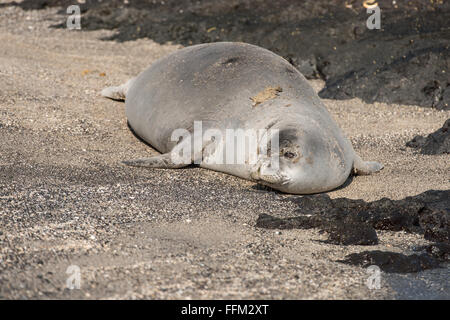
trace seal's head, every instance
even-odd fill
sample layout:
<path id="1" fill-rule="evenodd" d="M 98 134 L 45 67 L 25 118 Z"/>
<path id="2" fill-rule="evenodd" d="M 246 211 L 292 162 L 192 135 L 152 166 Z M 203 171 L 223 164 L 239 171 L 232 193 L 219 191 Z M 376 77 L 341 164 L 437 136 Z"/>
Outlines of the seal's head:
<path id="1" fill-rule="evenodd" d="M 268 134 L 268 150 L 259 157 L 256 165 L 252 168 L 251 177 L 258 182 L 283 192 L 295 194 L 311 194 L 331 190 L 343 184 L 349 175 L 352 163 L 351 159 L 352 153 L 347 145 L 342 145 L 328 132 L 312 121 L 308 123 L 302 120 L 302 127 L 296 122 L 288 122 L 278 123 Z"/>

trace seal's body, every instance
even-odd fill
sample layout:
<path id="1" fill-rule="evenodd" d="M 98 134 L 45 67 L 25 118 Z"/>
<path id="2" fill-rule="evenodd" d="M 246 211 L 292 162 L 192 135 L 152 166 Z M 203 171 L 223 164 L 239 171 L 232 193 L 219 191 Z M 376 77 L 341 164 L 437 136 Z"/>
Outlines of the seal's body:
<path id="1" fill-rule="evenodd" d="M 258 182 L 288 193 L 303 194 L 327 191 L 338 187 L 344 183 L 353 168 L 358 172 L 366 174 L 380 170 L 383 166 L 375 162 L 363 162 L 355 153 L 349 141 L 344 135 L 303 75 L 284 59 L 266 49 L 242 43 L 219 42 L 188 47 L 173 53 L 157 61 L 136 78 L 119 87 L 106 88 L 101 94 L 113 98 L 125 98 L 128 122 L 137 135 L 161 152 L 160 156 L 124 162 L 129 165 L 153 167 L 178 168 L 184 166 L 173 162 L 170 153 L 180 141 L 172 141 L 172 133 L 177 129 L 185 129 L 193 133 L 194 121 L 202 121 L 202 130 L 215 129 L 224 132 L 228 129 L 257 130 L 265 129 L 279 132 L 279 167 L 273 167 L 266 157 L 261 156 L 255 164 L 214 164 L 203 161 L 200 166 Z M 199 157 L 208 157 L 226 146 L 215 144 L 214 148 L 202 148 L 199 154 L 192 153 L 192 163 Z"/>

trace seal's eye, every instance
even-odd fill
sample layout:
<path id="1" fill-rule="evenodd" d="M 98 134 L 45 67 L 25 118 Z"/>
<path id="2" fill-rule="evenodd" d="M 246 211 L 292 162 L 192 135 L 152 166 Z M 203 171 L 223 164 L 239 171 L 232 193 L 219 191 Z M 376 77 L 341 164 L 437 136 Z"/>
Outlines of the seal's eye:
<path id="1" fill-rule="evenodd" d="M 288 151 L 289 152 L 285 152 L 283 156 L 287 158 L 293 159 L 292 158 L 296 157 L 296 154 Z"/>

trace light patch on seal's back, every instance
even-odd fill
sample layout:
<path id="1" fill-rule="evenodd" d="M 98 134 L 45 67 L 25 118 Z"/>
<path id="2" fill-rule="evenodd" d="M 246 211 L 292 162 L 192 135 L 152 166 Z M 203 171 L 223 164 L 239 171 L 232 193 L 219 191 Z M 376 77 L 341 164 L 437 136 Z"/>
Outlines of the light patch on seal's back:
<path id="1" fill-rule="evenodd" d="M 250 98 L 253 102 L 253 107 L 254 107 L 268 100 L 276 98 L 276 97 L 280 95 L 278 94 L 283 91 L 281 87 L 277 86 L 278 87 L 266 87 L 263 91 L 259 92 L 256 96 Z"/>

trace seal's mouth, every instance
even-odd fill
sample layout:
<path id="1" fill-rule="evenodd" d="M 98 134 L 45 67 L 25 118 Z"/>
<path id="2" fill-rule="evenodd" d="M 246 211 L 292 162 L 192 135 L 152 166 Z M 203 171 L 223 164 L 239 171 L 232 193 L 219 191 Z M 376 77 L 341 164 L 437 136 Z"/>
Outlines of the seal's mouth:
<path id="1" fill-rule="evenodd" d="M 272 169 L 264 163 L 260 164 L 251 174 L 252 179 L 259 183 L 271 186 L 277 186 L 284 185 L 288 184 L 291 180 L 289 176 L 280 170 L 276 170 Z"/>

